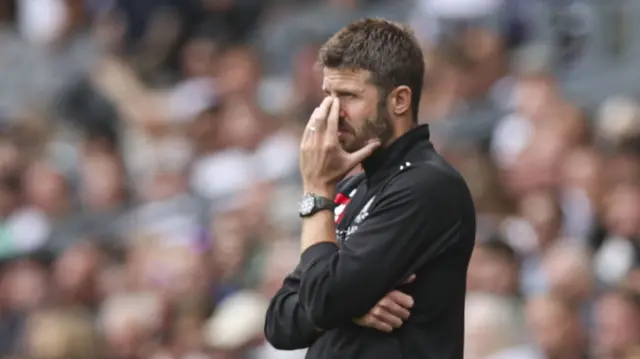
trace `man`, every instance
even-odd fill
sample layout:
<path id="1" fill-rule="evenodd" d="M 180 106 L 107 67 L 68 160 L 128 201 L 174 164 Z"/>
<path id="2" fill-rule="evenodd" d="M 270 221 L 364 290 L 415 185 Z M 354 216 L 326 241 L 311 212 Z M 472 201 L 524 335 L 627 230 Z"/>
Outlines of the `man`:
<path id="1" fill-rule="evenodd" d="M 429 127 L 416 125 L 424 67 L 422 53 L 412 33 L 400 26 L 384 20 L 366 19 L 352 24 L 335 34 L 321 49 L 319 59 L 324 71 L 323 88 L 327 97 L 312 115 L 303 135 L 300 162 L 305 193 L 299 210 L 303 220 L 301 240 L 302 252 L 300 263 L 271 302 L 266 318 L 265 335 L 276 348 L 289 349 L 309 347 L 307 358 L 383 358 L 387 359 L 414 358 L 461 359 L 463 355 L 464 316 L 466 273 L 475 238 L 475 213 L 471 196 L 462 177 L 438 155 L 429 141 Z M 338 182 L 359 163 L 365 172 Z M 405 303 L 401 291 L 413 298 Z"/>

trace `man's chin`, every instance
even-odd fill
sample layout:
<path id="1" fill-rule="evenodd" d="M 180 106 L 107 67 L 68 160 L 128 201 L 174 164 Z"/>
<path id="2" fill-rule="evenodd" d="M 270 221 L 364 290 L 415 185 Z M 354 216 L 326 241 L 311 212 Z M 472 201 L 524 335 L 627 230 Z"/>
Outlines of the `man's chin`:
<path id="1" fill-rule="evenodd" d="M 358 151 L 358 149 L 356 148 L 347 147 L 343 147 L 344 151 L 348 153 L 354 153 Z"/>
<path id="2" fill-rule="evenodd" d="M 341 146 L 343 150 L 349 153 L 352 153 L 357 151 L 357 148 L 354 148 L 357 146 L 354 146 L 353 142 L 349 141 L 343 139 L 339 141 Z"/>
<path id="3" fill-rule="evenodd" d="M 351 142 L 341 142 L 341 146 L 345 152 L 346 151 L 348 153 L 352 153 L 356 152 L 364 147 L 365 146 L 361 145 Z"/>
<path id="4" fill-rule="evenodd" d="M 348 153 L 352 153 L 356 151 L 357 150 L 355 150 L 348 146 L 343 145 L 341 146 L 344 151 Z"/>

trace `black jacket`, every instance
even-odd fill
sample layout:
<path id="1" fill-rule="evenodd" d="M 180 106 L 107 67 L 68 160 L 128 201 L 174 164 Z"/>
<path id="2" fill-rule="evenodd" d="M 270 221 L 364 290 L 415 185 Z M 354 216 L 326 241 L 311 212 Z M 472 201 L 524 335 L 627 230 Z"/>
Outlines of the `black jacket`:
<path id="1" fill-rule="evenodd" d="M 463 359 L 464 309 L 467 269 L 475 238 L 475 212 L 470 193 L 463 179 L 434 149 L 429 140 L 429 128 L 425 125 L 416 128 L 401 137 L 388 148 L 379 150 L 363 163 L 364 173 L 342 181 L 338 187 L 336 215 L 338 246 L 326 242 L 313 245 L 304 252 L 295 271 L 286 278 L 281 289 L 272 300 L 266 317 L 265 332 L 268 341 L 278 349 L 309 348 L 307 359 L 347 359 L 372 358 L 395 359 L 413 358 L 430 359 Z M 352 319 L 362 317 L 382 298 L 397 287 L 414 298 L 415 304 L 407 321 L 390 334 L 354 325 Z M 411 284 L 401 285 L 414 272 L 418 278 Z"/>

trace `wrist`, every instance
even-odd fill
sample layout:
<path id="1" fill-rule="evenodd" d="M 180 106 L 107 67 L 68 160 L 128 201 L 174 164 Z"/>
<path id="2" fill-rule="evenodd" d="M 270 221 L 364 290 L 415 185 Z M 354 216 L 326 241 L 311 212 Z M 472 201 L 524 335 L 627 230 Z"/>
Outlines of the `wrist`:
<path id="1" fill-rule="evenodd" d="M 333 200 L 335 196 L 335 187 L 333 186 L 306 186 L 306 185 L 302 188 L 304 189 L 304 193 L 310 193 L 319 196 L 325 197 Z"/>

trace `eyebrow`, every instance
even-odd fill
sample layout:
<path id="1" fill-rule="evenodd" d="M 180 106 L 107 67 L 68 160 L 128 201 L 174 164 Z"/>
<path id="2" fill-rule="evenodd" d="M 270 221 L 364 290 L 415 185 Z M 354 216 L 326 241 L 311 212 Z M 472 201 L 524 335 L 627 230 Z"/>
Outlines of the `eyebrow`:
<path id="1" fill-rule="evenodd" d="M 361 94 L 365 91 L 363 89 L 359 89 L 359 90 L 352 88 L 341 88 L 334 90 L 336 93 L 341 94 Z M 322 89 L 324 93 L 329 94 L 331 91 L 325 87 L 324 88 L 324 85 Z"/>

